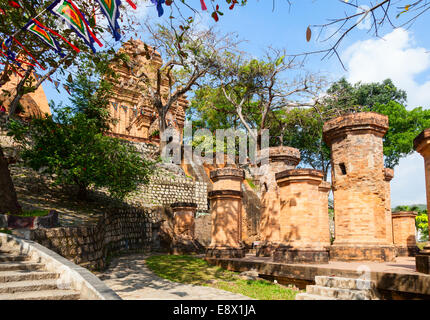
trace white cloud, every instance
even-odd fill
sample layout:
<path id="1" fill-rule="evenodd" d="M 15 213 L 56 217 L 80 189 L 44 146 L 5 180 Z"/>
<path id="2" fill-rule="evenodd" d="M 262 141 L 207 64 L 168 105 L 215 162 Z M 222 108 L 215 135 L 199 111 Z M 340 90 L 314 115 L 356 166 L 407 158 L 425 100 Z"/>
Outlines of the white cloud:
<path id="1" fill-rule="evenodd" d="M 423 157 L 419 153 L 415 153 L 405 158 L 400 160 L 399 166 L 395 167 L 395 176 L 391 183 L 391 206 L 394 207 L 400 205 L 422 204 L 426 204 L 426 195 L 424 163 Z"/>
<path id="2" fill-rule="evenodd" d="M 396 29 L 381 39 L 374 39 L 357 42 L 348 48 L 343 55 L 343 60 L 347 62 L 348 76 L 348 80 L 354 83 L 359 81 L 366 82 L 378 82 L 388 78 L 391 78 L 396 86 L 404 90 L 408 93 L 408 107 L 409 109 L 419 106 L 426 108 L 430 108 L 430 81 L 419 83 L 416 79 L 419 75 L 425 72 L 430 72 L 430 56 L 428 49 L 416 46 L 411 32 L 404 29 Z"/>
<path id="3" fill-rule="evenodd" d="M 408 95 L 408 109 L 420 106 L 430 109 L 430 81 L 420 83 L 416 78 L 420 75 L 430 75 L 430 58 L 429 49 L 416 46 L 411 32 L 401 29 L 396 29 L 381 39 L 374 39 L 357 42 L 348 48 L 343 55 L 348 70 L 347 79 L 353 83 L 360 81 L 365 83 L 378 82 L 391 78 L 397 87 L 406 91 Z M 395 176 L 391 183 L 391 204 L 393 208 L 398 205 L 417 204 L 426 204 L 424 160 L 420 154 L 415 153 L 399 161 L 399 165 L 395 169 Z"/>

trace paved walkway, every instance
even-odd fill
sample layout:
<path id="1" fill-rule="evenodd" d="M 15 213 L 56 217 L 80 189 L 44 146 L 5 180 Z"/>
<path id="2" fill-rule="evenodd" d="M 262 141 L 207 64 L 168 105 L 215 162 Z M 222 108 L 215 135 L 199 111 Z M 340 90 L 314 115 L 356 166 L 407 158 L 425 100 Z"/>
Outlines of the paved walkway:
<path id="1" fill-rule="evenodd" d="M 248 300 L 252 298 L 241 295 L 209 287 L 176 283 L 159 277 L 147 268 L 144 262 L 147 256 L 140 254 L 134 254 L 113 259 L 111 265 L 104 273 L 98 274 L 99 278 L 107 285 L 115 291 L 122 299 L 129 300 Z"/>

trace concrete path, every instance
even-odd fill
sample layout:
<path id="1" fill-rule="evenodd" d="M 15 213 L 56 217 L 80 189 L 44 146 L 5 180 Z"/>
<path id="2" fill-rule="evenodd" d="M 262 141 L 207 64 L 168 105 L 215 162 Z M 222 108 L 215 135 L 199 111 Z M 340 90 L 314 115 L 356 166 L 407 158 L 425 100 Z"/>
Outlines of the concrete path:
<path id="1" fill-rule="evenodd" d="M 213 288 L 207 287 L 176 283 L 159 277 L 147 268 L 145 264 L 145 260 L 146 256 L 142 254 L 134 254 L 113 259 L 109 268 L 104 273 L 98 274 L 99 278 L 108 286 L 116 292 L 122 299 L 129 300 L 251 300 L 251 298 L 241 295 Z"/>

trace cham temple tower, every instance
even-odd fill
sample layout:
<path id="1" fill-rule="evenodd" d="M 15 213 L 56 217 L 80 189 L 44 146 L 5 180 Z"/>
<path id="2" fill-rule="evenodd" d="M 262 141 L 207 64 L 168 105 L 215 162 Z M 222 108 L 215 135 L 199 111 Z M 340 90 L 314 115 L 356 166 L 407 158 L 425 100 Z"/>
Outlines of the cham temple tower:
<path id="1" fill-rule="evenodd" d="M 114 81 L 109 108 L 109 110 L 113 118 L 119 120 L 111 127 L 111 135 L 120 138 L 132 141 L 147 142 L 151 140 L 157 142 L 157 134 L 159 126 L 157 110 L 151 104 L 148 97 L 144 95 L 144 90 L 143 80 L 136 77 L 144 71 L 150 79 L 156 79 L 157 70 L 162 66 L 162 59 L 159 53 L 155 51 L 149 46 L 145 45 L 141 40 L 135 40 L 131 39 L 120 48 L 119 52 L 127 54 L 136 66 L 134 75 L 124 62 L 118 63 L 112 65 L 113 70 L 117 73 L 120 79 Z M 185 111 L 188 107 L 188 102 L 185 96 L 181 96 L 168 112 L 166 119 L 167 126 L 176 128 L 182 133 L 185 120 Z M 161 82 L 161 93 L 166 100 L 169 90 L 169 79 L 163 74 Z"/>

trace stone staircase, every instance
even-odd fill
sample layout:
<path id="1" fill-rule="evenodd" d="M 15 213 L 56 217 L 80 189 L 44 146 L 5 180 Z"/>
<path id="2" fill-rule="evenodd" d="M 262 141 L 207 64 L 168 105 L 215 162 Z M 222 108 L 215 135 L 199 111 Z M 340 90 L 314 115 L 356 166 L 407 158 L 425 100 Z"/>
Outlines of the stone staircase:
<path id="1" fill-rule="evenodd" d="M 68 290 L 58 279 L 60 274 L 53 272 L 46 271 L 45 264 L 32 261 L 28 256 L 12 250 L 4 248 L 0 248 L 0 300 L 76 300 L 80 299 L 80 292 L 73 290 Z"/>
<path id="2" fill-rule="evenodd" d="M 367 280 L 347 278 L 323 276 L 315 276 L 315 285 L 308 285 L 306 288 L 306 293 L 297 294 L 296 300 L 379 300 L 374 282 Z"/>

